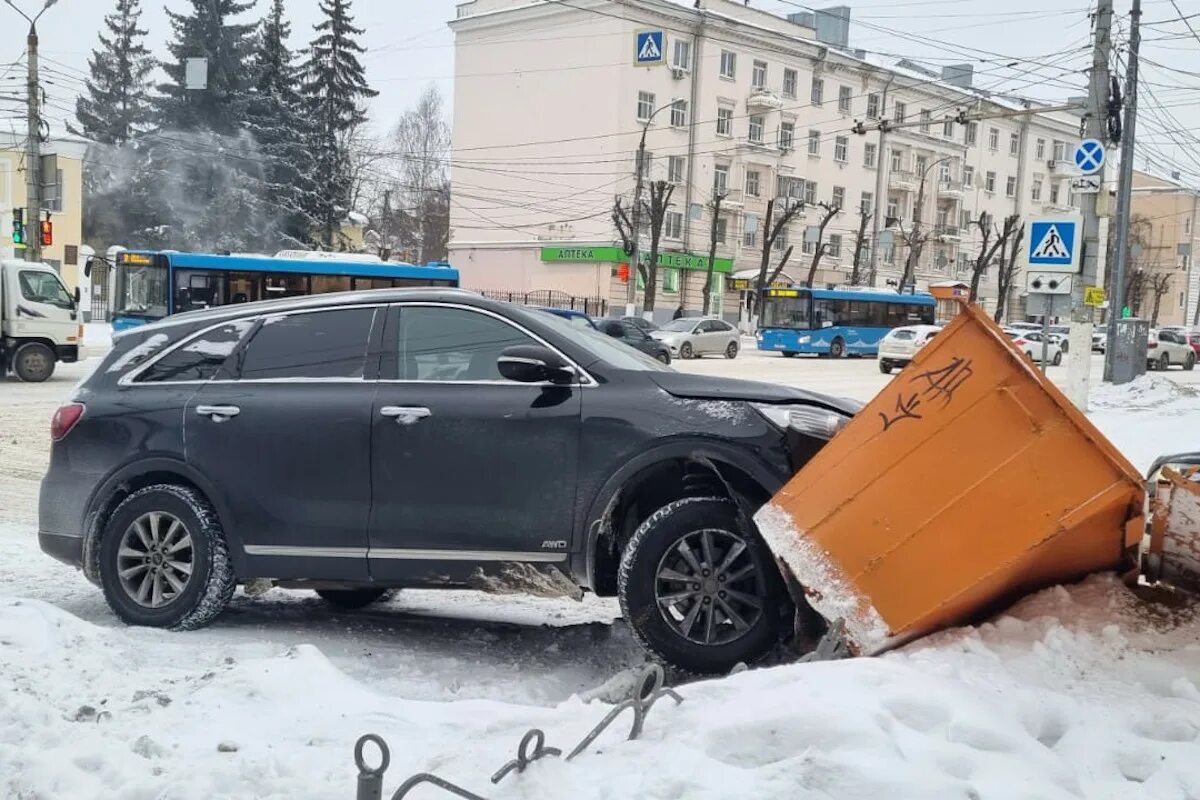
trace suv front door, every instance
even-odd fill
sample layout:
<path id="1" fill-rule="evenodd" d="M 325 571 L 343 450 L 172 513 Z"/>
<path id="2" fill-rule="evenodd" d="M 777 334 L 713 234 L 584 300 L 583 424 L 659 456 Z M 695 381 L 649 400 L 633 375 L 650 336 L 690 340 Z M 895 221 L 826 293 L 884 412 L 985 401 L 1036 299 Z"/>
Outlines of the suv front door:
<path id="1" fill-rule="evenodd" d="M 364 367 L 377 313 L 379 333 L 387 307 L 358 306 L 270 315 L 257 322 L 247 341 L 225 364 L 233 379 L 217 378 L 202 385 L 189 402 L 184 417 L 186 458 L 223 493 L 233 527 L 243 543 L 252 575 L 277 578 L 367 579 L 367 522 L 371 499 L 369 450 L 370 422 L 376 383 L 364 380 Z"/>
<path id="2" fill-rule="evenodd" d="M 410 303 L 392 307 L 384 332 L 379 389 L 372 415 L 371 451 L 373 498 L 370 523 L 370 569 L 375 578 L 407 580 L 446 579 L 458 582 L 484 562 L 564 562 L 571 537 L 580 435 L 581 387 L 517 383 L 501 377 L 495 361 L 510 346 L 542 344 L 511 322 L 481 309 L 434 303 Z"/>

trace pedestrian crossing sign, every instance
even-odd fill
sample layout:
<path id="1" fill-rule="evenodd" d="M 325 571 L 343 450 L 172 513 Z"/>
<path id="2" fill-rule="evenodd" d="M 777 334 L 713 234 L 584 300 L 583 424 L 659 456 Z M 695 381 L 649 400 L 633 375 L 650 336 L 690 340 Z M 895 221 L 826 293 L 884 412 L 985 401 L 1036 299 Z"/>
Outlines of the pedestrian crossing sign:
<path id="1" fill-rule="evenodd" d="M 660 30 L 645 30 L 636 33 L 635 62 L 636 66 L 651 66 L 665 63 L 664 32 Z"/>
<path id="2" fill-rule="evenodd" d="M 1076 272 L 1079 266 L 1081 222 L 1077 219 L 1076 218 L 1032 220 L 1026 233 L 1026 260 L 1028 265 L 1043 271 Z"/>

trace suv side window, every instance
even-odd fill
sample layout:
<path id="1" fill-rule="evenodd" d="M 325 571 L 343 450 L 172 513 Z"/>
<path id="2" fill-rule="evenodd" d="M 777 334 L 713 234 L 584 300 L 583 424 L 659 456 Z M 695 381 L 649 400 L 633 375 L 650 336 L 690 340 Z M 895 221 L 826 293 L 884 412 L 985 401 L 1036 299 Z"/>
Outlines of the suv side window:
<path id="1" fill-rule="evenodd" d="M 497 359 L 505 349 L 518 345 L 536 345 L 540 344 L 511 325 L 484 313 L 458 308 L 431 306 L 401 306 L 399 316 L 399 378 L 405 380 L 459 382 L 464 381 L 505 381 L 497 367 Z"/>
<path id="2" fill-rule="evenodd" d="M 361 379 L 375 308 L 349 308 L 323 311 L 268 316 L 249 343 L 243 355 L 239 377 L 243 380 L 294 378 L 312 379 L 335 378 Z"/>
<path id="3" fill-rule="evenodd" d="M 136 380 L 140 383 L 195 381 L 206 381 L 218 375 L 228 358 L 234 351 L 247 332 L 253 328 L 257 319 L 241 319 L 222 324 L 204 332 L 171 351 L 150 365 Z"/>
<path id="4" fill-rule="evenodd" d="M 623 338 L 630 341 L 639 342 L 643 341 L 648 337 L 640 328 L 633 324 L 628 322 L 622 322 Z"/>

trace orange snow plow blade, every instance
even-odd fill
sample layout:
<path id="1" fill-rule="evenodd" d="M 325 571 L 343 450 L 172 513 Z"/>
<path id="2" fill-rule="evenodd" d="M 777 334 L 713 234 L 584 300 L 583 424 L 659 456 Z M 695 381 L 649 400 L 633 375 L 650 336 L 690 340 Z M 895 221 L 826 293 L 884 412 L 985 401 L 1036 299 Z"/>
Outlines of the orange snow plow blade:
<path id="1" fill-rule="evenodd" d="M 844 619 L 847 642 L 855 654 L 872 654 L 946 626 L 962 623 L 1026 592 L 1133 562 L 1144 530 L 1144 483 L 1136 470 L 977 306 L 964 305 L 961 313 L 756 515 L 758 526 L 789 577 L 794 592 L 802 588 L 808 604 L 829 621 Z"/>
<path id="2" fill-rule="evenodd" d="M 1143 545 L 1141 564 L 1142 579 L 1147 583 L 1200 595 L 1200 453 L 1190 455 L 1167 457 L 1155 464 L 1150 473 L 1151 515 L 1148 540 Z"/>

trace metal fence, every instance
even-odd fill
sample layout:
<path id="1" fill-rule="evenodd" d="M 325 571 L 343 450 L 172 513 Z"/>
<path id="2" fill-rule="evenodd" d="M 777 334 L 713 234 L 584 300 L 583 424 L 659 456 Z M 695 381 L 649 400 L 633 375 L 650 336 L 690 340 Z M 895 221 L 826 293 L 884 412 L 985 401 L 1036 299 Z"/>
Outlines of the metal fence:
<path id="1" fill-rule="evenodd" d="M 109 280 L 110 268 L 106 263 L 97 258 L 91 261 L 90 322 L 107 322 L 109 318 Z"/>
<path id="2" fill-rule="evenodd" d="M 519 304 L 566 309 L 581 311 L 595 317 L 603 317 L 608 313 L 609 302 L 606 298 L 573 296 L 565 292 L 550 290 L 538 290 L 527 292 L 496 290 L 476 290 L 480 294 L 490 299 Z"/>

